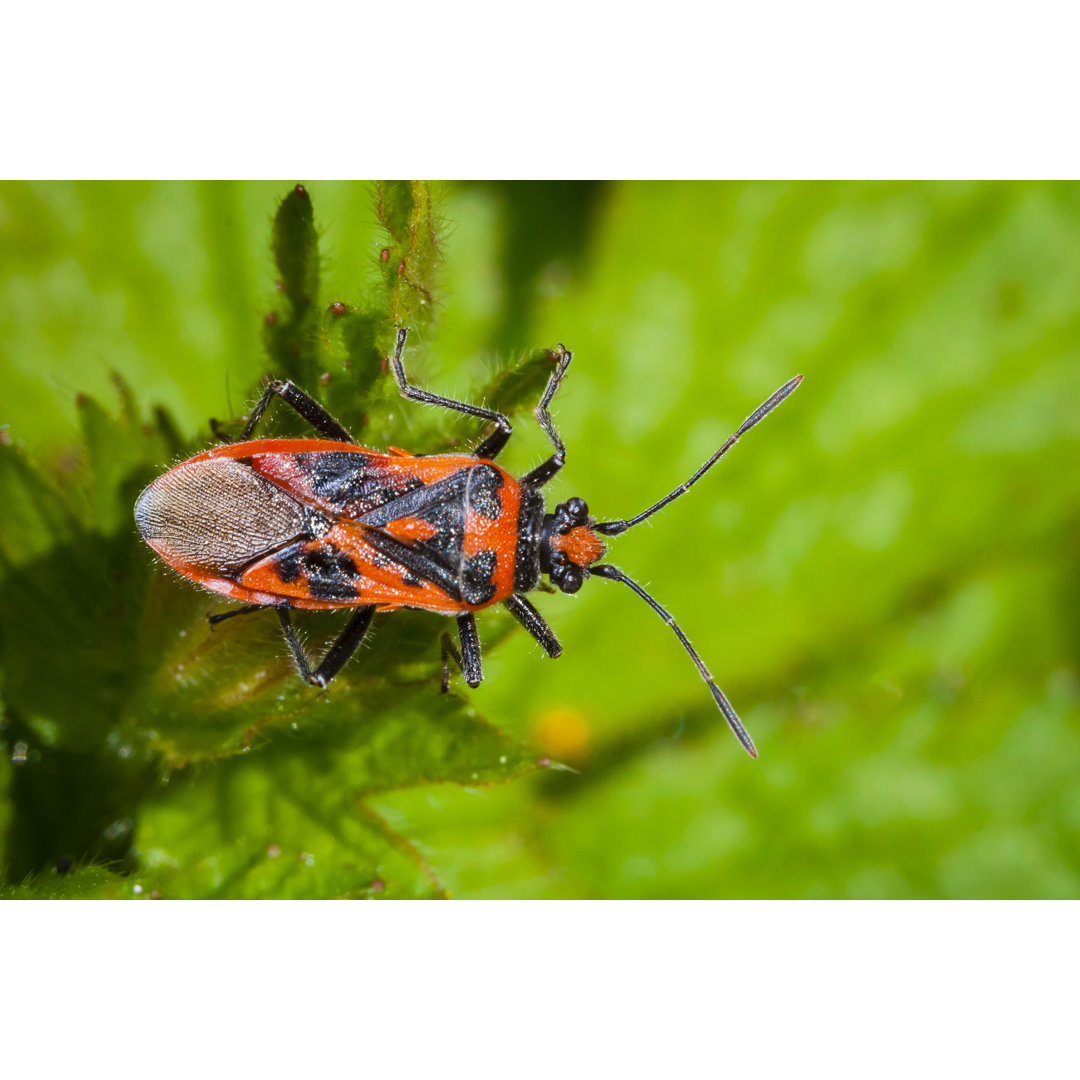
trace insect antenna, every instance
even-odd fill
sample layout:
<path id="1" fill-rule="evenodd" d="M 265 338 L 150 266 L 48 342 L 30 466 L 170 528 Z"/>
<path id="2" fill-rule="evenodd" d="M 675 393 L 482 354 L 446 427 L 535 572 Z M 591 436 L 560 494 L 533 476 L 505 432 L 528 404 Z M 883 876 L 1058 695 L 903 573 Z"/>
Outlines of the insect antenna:
<path id="1" fill-rule="evenodd" d="M 699 673 L 708 686 L 714 699 L 735 735 L 747 753 L 757 759 L 758 753 L 751 738 L 727 698 L 717 684 L 709 670 L 671 614 L 664 608 L 637 583 L 613 565 L 600 564 L 589 567 L 589 573 L 614 581 L 619 581 L 627 585 L 653 609 L 673 631 L 693 661 Z M 792 383 L 787 385 L 793 389 Z"/>
<path id="2" fill-rule="evenodd" d="M 801 383 L 803 376 L 799 374 L 783 385 L 747 417 L 740 426 L 711 458 L 702 465 L 690 478 L 648 509 L 628 520 L 617 520 L 595 524 L 592 528 L 598 533 L 611 536 L 618 535 L 637 525 L 665 507 L 688 490 L 709 471 L 736 442 L 789 396 Z"/>

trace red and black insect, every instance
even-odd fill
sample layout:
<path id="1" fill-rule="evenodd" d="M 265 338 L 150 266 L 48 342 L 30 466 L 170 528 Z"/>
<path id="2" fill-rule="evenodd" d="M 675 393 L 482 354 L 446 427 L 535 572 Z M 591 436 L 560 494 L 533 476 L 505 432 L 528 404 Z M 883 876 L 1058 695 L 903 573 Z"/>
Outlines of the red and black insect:
<path id="1" fill-rule="evenodd" d="M 134 510 L 141 537 L 174 569 L 208 589 L 245 603 L 243 607 L 210 617 L 211 622 L 273 606 L 300 674 L 311 685 L 325 688 L 360 645 L 375 613 L 409 607 L 456 615 L 460 653 L 448 634 L 442 635 L 444 691 L 448 688 L 451 658 L 472 688 L 482 681 L 481 651 L 473 612 L 501 602 L 554 659 L 563 649 L 526 594 L 538 586 L 544 574 L 562 593 L 575 593 L 590 575 L 625 583 L 673 629 L 745 750 L 756 757 L 754 745 L 722 691 L 674 618 L 637 583 L 613 565 L 601 563 L 609 538 L 638 525 L 688 490 L 746 433 L 795 390 L 802 376 L 792 379 L 768 398 L 694 475 L 655 504 L 630 519 L 596 522 L 584 500 L 574 496 L 547 514 L 541 489 L 565 465 L 566 451 L 548 410 L 573 356 L 560 345 L 551 353 L 555 366 L 534 413 L 556 452 L 519 480 L 494 463 L 513 432 L 509 419 L 500 412 L 434 395 L 407 382 L 402 359 L 407 331 L 399 328 L 390 367 L 404 398 L 461 412 L 496 425 L 471 454 L 417 455 L 392 447 L 385 454 L 357 445 L 338 421 L 292 382 L 270 382 L 247 421 L 239 441 L 212 448 L 171 469 L 142 491 Z M 356 608 L 352 618 L 315 668 L 309 662 L 290 619 L 291 609 L 339 609 Z M 279 397 L 311 424 L 321 438 L 248 440 L 273 397 Z"/>

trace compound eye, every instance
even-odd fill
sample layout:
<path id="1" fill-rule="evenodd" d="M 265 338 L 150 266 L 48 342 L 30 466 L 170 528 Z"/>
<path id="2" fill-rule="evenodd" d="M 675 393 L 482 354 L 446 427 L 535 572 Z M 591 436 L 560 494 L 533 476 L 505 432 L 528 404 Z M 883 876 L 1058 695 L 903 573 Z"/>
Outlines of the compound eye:
<path id="1" fill-rule="evenodd" d="M 580 524 L 584 524 L 588 520 L 589 512 L 587 504 L 584 499 L 577 497 L 572 497 L 565 503 L 567 515 L 574 521 Z"/>
<path id="2" fill-rule="evenodd" d="M 581 570 L 577 566 L 569 565 L 561 575 L 557 583 L 562 592 L 569 594 L 575 593 L 581 588 L 584 578 Z"/>

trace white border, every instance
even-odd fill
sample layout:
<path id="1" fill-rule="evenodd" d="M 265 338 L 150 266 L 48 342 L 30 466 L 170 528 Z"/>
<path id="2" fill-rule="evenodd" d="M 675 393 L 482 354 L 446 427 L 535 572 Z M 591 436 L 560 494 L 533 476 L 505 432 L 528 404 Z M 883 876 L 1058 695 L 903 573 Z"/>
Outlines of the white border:
<path id="1" fill-rule="evenodd" d="M 563 902 L 446 904 L 285 902 L 96 904 L 43 902 L 5 905 L 6 954 L 1 987 L 7 1069 L 11 1076 L 126 1070 L 162 1078 L 201 1076 L 633 1077 L 762 1076 L 896 1077 L 1064 1075 L 1075 1067 L 1076 905 L 1062 902 L 819 902 Z"/>
<path id="2" fill-rule="evenodd" d="M 1031 0 L 1023 5 L 919 0 L 898 4 L 776 2 L 693 4 L 683 0 L 645 7 L 580 0 L 551 0 L 539 6 L 415 1 L 407 6 L 317 2 L 249 4 L 193 0 L 183 5 L 99 4 L 17 5 L 7 12 L 0 54 L 0 87 L 5 105 L 0 173 L 10 177 L 277 177 L 303 179 L 368 175 L 431 175 L 445 177 L 691 177 L 1076 177 L 1076 40 L 1066 6 Z"/>

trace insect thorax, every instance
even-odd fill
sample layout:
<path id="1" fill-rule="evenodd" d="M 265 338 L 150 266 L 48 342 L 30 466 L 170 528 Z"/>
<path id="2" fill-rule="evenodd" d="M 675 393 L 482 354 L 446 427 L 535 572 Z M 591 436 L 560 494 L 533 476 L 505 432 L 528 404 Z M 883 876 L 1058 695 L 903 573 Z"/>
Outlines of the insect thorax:
<path id="1" fill-rule="evenodd" d="M 523 484 L 521 491 L 517 536 L 514 592 L 526 592 L 535 588 L 539 581 L 541 572 L 541 557 L 540 552 L 544 511 L 544 501 L 541 491 Z"/>

